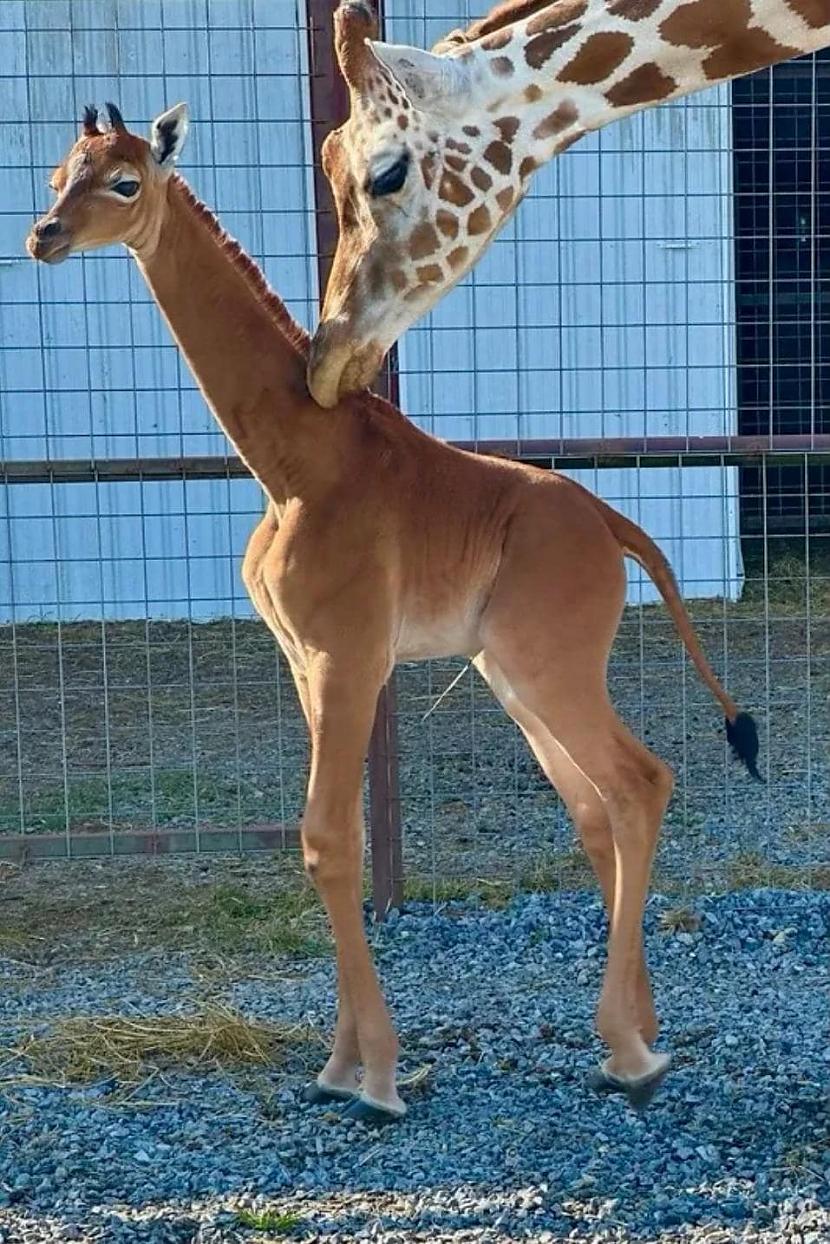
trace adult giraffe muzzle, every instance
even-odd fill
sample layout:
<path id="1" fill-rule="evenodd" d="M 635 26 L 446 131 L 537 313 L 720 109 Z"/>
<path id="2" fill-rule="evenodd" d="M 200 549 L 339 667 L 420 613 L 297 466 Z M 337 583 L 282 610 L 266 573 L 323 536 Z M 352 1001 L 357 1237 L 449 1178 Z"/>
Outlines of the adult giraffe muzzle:
<path id="1" fill-rule="evenodd" d="M 465 31 L 453 31 L 430 51 L 378 42 L 377 25 L 364 1 L 347 0 L 335 13 L 336 51 L 350 94 L 351 116 L 326 141 L 322 162 L 337 204 L 340 237 L 306 376 L 317 403 L 330 408 L 343 393 L 372 383 L 384 354 L 402 333 L 437 303 L 481 257 L 527 191 L 533 172 L 587 133 L 633 113 L 830 44 L 830 0 L 554 0 L 507 0 Z"/>

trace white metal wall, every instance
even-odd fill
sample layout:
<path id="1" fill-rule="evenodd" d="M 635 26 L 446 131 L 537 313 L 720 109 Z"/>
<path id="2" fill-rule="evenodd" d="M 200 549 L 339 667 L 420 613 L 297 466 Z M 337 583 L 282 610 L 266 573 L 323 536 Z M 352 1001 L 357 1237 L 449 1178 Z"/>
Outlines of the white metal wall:
<path id="1" fill-rule="evenodd" d="M 437 435 L 466 440 L 723 434 L 736 430 L 730 112 L 728 87 L 635 116 L 585 139 L 535 175 L 532 191 L 479 267 L 401 345 L 403 409 Z M 572 473 L 640 523 L 663 545 L 688 596 L 738 595 L 741 583 L 736 469 L 650 469 Z M 446 30 L 467 24 L 486 7 L 446 0 L 387 0 L 389 40 L 431 46 Z M 653 586 L 631 567 L 631 599 L 655 599 Z"/>
<path id="2" fill-rule="evenodd" d="M 189 102 L 193 123 L 181 168 L 196 190 L 259 261 L 298 319 L 310 325 L 317 300 L 308 140 L 307 59 L 302 0 L 29 0 L 24 4 L 1 0 L 0 25 L 0 458 L 21 459 L 223 454 L 227 449 L 128 254 L 114 249 L 72 259 L 59 268 L 39 269 L 22 251 L 31 220 L 48 204 L 47 175 L 76 135 L 83 104 L 115 99 L 130 126 L 145 128 L 153 116 L 179 99 Z M 7 487 L 0 494 L 0 620 L 155 617 L 204 618 L 252 612 L 238 574 L 241 552 L 262 507 L 260 488 L 248 481 Z"/>
<path id="3" fill-rule="evenodd" d="M 222 453 L 226 448 L 127 255 L 112 251 L 73 259 L 58 269 L 40 269 L 23 255 L 23 237 L 48 200 L 46 177 L 75 134 L 83 103 L 115 98 L 130 125 L 143 125 L 172 101 L 188 100 L 194 120 L 182 171 L 257 259 L 300 321 L 311 324 L 317 299 L 308 139 L 307 61 L 302 0 L 2 0 L 0 21 L 0 458 L 112 457 Z M 583 142 L 536 176 L 534 191 L 477 271 L 402 343 L 404 409 L 430 430 L 450 438 L 711 433 L 734 430 L 729 108 L 727 94 L 718 92 L 636 117 Z M 210 616 L 251 612 L 239 579 L 240 554 L 262 504 L 254 483 L 16 486 L 0 494 L 0 620 Z M 689 595 L 737 594 L 740 583 L 736 471 L 659 469 L 594 473 L 584 481 L 642 522 L 667 550 Z M 422 0 L 391 0 L 389 36 L 426 44 L 470 15 L 427 0 L 435 19 L 426 23 Z"/>

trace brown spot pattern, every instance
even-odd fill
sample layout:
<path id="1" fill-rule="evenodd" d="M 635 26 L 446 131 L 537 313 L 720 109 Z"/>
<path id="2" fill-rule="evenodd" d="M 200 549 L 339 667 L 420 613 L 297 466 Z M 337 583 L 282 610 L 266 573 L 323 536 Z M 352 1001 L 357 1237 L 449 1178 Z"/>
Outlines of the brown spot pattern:
<path id="1" fill-rule="evenodd" d="M 786 0 L 788 6 L 796 12 L 809 27 L 820 28 L 830 21 L 830 15 L 826 0 Z"/>
<path id="2" fill-rule="evenodd" d="M 531 39 L 525 46 L 525 58 L 528 65 L 531 69 L 539 69 L 546 63 L 554 52 L 582 29 L 578 23 L 541 32 Z"/>
<path id="3" fill-rule="evenodd" d="M 491 67 L 493 73 L 499 76 L 510 76 L 514 71 L 514 67 L 512 62 L 509 57 L 500 56 L 492 59 L 490 63 Z"/>
<path id="4" fill-rule="evenodd" d="M 486 192 L 492 187 L 492 178 L 486 171 L 479 166 L 474 166 L 471 172 L 471 179 L 474 185 L 480 190 Z"/>
<path id="5" fill-rule="evenodd" d="M 403 114 L 399 114 L 397 118 L 397 124 L 400 129 L 403 130 L 407 129 L 409 124 L 408 117 Z"/>
<path id="6" fill-rule="evenodd" d="M 780 44 L 762 30 L 749 29 L 735 42 L 712 53 L 704 63 L 704 69 L 708 77 L 714 81 L 747 73 L 757 68 L 769 65 L 798 55 L 800 49 Z"/>
<path id="7" fill-rule="evenodd" d="M 512 157 L 510 149 L 506 144 L 500 141 L 493 141 L 488 146 L 484 152 L 484 159 L 490 164 L 499 172 L 505 175 L 509 173 L 512 163 Z"/>
<path id="8" fill-rule="evenodd" d="M 515 117 L 505 117 L 495 121 L 495 126 L 498 130 L 502 140 L 506 143 L 511 143 L 515 137 L 520 125 L 519 119 Z"/>
<path id="9" fill-rule="evenodd" d="M 439 282 L 443 279 L 443 273 L 441 267 L 436 264 L 430 264 L 416 268 L 416 274 L 419 280 L 423 284 L 427 284 Z"/>
<path id="10" fill-rule="evenodd" d="M 459 225 L 457 216 L 443 209 L 439 209 L 436 215 L 436 224 L 441 233 L 452 240 L 457 237 Z"/>
<path id="11" fill-rule="evenodd" d="M 749 26 L 752 16 L 750 0 L 732 0 L 727 4 L 722 0 L 693 0 L 679 8 L 664 21 L 659 28 L 661 36 L 668 42 L 678 46 L 712 49 L 703 64 L 704 73 L 711 80 L 734 76 L 797 54 L 798 50 L 779 44 L 763 30 Z"/>
<path id="12" fill-rule="evenodd" d="M 625 18 L 634 21 L 642 20 L 652 15 L 660 6 L 663 0 L 612 0 L 607 9 L 611 15 Z"/>
<path id="13" fill-rule="evenodd" d="M 540 121 L 533 131 L 533 138 L 540 140 L 544 140 L 557 134 L 575 122 L 578 116 L 578 111 L 572 102 L 565 100 L 550 114 Z"/>
<path id="14" fill-rule="evenodd" d="M 470 137 L 477 137 L 480 135 L 480 131 L 478 127 L 470 125 L 466 125 L 462 127 L 465 134 Z"/>
<path id="15" fill-rule="evenodd" d="M 446 141 L 446 145 L 448 149 L 457 151 L 463 154 L 470 154 L 472 149 L 469 144 L 457 141 L 450 137 Z"/>
<path id="16" fill-rule="evenodd" d="M 400 269 L 394 269 L 390 274 L 390 280 L 393 287 L 398 291 L 403 290 L 407 284 L 406 274 Z"/>
<path id="17" fill-rule="evenodd" d="M 624 62 L 634 45 L 634 39 L 624 32 L 603 32 L 589 37 L 559 74 L 559 80 L 582 85 L 590 85 L 604 81 Z"/>
<path id="18" fill-rule="evenodd" d="M 506 46 L 512 40 L 512 29 L 506 28 L 495 32 L 487 36 L 482 40 L 481 45 L 485 50 L 498 50 Z"/>
<path id="19" fill-rule="evenodd" d="M 434 153 L 429 153 L 423 157 L 420 163 L 421 172 L 424 183 L 427 190 L 431 189 L 433 185 L 436 171 L 436 166 L 437 162 Z"/>
<path id="20" fill-rule="evenodd" d="M 496 200 L 499 207 L 504 213 L 508 210 L 512 203 L 514 198 L 514 190 L 512 186 L 507 186 L 497 193 Z"/>
<path id="21" fill-rule="evenodd" d="M 673 45 L 700 48 L 713 48 L 721 45 L 738 31 L 745 31 L 751 12 L 748 0 L 734 0 L 730 6 L 719 0 L 717 4 L 709 0 L 694 0 L 677 8 L 659 27 L 660 36 Z"/>
<path id="22" fill-rule="evenodd" d="M 445 171 L 441 179 L 439 190 L 439 194 L 442 199 L 459 207 L 468 205 L 472 200 L 473 194 L 469 187 L 454 173 L 450 171 Z"/>
<path id="23" fill-rule="evenodd" d="M 463 40 L 476 40 L 505 26 L 525 19 L 551 4 L 551 0 L 502 0 L 482 19 L 476 20 L 465 30 L 455 30 L 449 38 L 457 38 Z"/>
<path id="24" fill-rule="evenodd" d="M 548 6 L 529 21 L 525 31 L 527 35 L 532 36 L 542 32 L 560 27 L 583 16 L 587 9 L 587 0 L 559 0 L 559 2 Z"/>
<path id="25" fill-rule="evenodd" d="M 672 77 L 666 74 L 655 64 L 651 63 L 639 67 L 605 92 L 607 100 L 616 107 L 626 107 L 644 103 L 653 102 L 666 98 L 676 89 L 677 83 Z"/>
<path id="26" fill-rule="evenodd" d="M 435 228 L 428 222 L 423 222 L 418 224 L 411 234 L 409 245 L 409 254 L 413 260 L 419 260 L 433 253 L 439 249 L 440 242 Z"/>
<path id="27" fill-rule="evenodd" d="M 368 287 L 370 295 L 374 298 L 380 298 L 385 291 L 386 286 L 387 274 L 385 269 L 382 264 L 369 265 L 368 276 Z"/>
<path id="28" fill-rule="evenodd" d="M 451 269 L 455 270 L 464 264 L 468 256 L 468 248 L 464 246 L 460 246 L 451 251 L 447 257 L 447 261 Z"/>
<path id="29" fill-rule="evenodd" d="M 467 222 L 467 230 L 469 235 L 474 236 L 484 233 L 489 229 L 491 224 L 489 210 L 485 205 L 479 205 L 470 215 Z"/>
<path id="30" fill-rule="evenodd" d="M 460 173 L 466 169 L 467 165 L 467 161 L 461 157 L 452 153 L 448 153 L 445 157 L 445 164 L 454 171 Z"/>
<path id="31" fill-rule="evenodd" d="M 524 95 L 527 102 L 532 103 L 537 101 L 541 98 L 543 93 L 541 88 L 535 84 L 530 84 L 525 88 Z"/>
<path id="32" fill-rule="evenodd" d="M 531 175 L 539 166 L 535 158 L 528 156 L 521 161 L 519 168 L 519 175 L 522 180 Z"/>

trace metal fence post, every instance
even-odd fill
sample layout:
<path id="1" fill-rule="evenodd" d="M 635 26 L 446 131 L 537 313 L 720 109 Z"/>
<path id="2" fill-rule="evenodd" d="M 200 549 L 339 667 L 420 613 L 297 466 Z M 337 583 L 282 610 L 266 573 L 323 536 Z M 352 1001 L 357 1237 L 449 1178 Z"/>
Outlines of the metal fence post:
<path id="1" fill-rule="evenodd" d="M 400 811 L 395 673 L 379 696 L 369 752 L 370 836 L 372 868 L 373 905 L 376 918 L 382 919 L 391 907 L 399 906 L 403 899 L 402 841 Z M 320 164 L 320 150 L 326 134 L 346 118 L 349 106 L 347 89 L 337 67 L 334 45 L 333 18 L 339 0 L 307 0 L 308 38 L 310 78 L 310 117 L 314 160 L 315 221 L 320 292 L 324 292 L 337 241 L 337 219 L 328 184 Z M 398 401 L 397 356 L 394 348 L 388 357 L 377 389 L 394 402 Z"/>

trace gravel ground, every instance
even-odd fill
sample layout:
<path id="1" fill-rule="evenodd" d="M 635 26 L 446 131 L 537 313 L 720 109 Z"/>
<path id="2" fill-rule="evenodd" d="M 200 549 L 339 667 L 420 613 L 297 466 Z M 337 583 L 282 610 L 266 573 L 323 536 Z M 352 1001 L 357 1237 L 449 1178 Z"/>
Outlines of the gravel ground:
<path id="1" fill-rule="evenodd" d="M 378 1134 L 340 1122 L 337 1113 L 297 1106 L 296 1093 L 306 1073 L 307 1048 L 281 1069 L 238 1074 L 166 1072 L 127 1094 L 111 1078 L 84 1088 L 18 1083 L 0 1095 L 0 1235 L 4 1241 L 216 1242 L 282 1238 L 459 1241 L 559 1240 L 822 1244 L 830 1237 L 828 989 L 829 894 L 754 890 L 696 899 L 694 916 L 672 914 L 672 900 L 655 894 L 647 912 L 649 951 L 666 1043 L 675 1051 L 675 1070 L 649 1113 L 641 1119 L 618 1100 L 594 1098 L 582 1084 L 599 1052 L 590 1028 L 603 962 L 604 923 L 599 903 L 589 892 L 517 897 L 503 912 L 463 903 L 435 911 L 423 903 L 373 932 L 380 969 L 402 1034 L 405 1073 L 431 1070 L 409 1097 L 410 1115 L 400 1126 Z M 0 960 L 0 1030 L 6 1045 L 21 1024 L 32 1030 L 61 1015 L 190 1010 L 209 993 L 260 1020 L 305 1020 L 327 1032 L 332 1016 L 333 963 L 244 955 L 207 981 L 196 952 L 159 947 L 95 957 L 79 938 L 78 946 Z M 0 1073 L 7 1078 L 25 1069 L 6 1060 Z"/>

